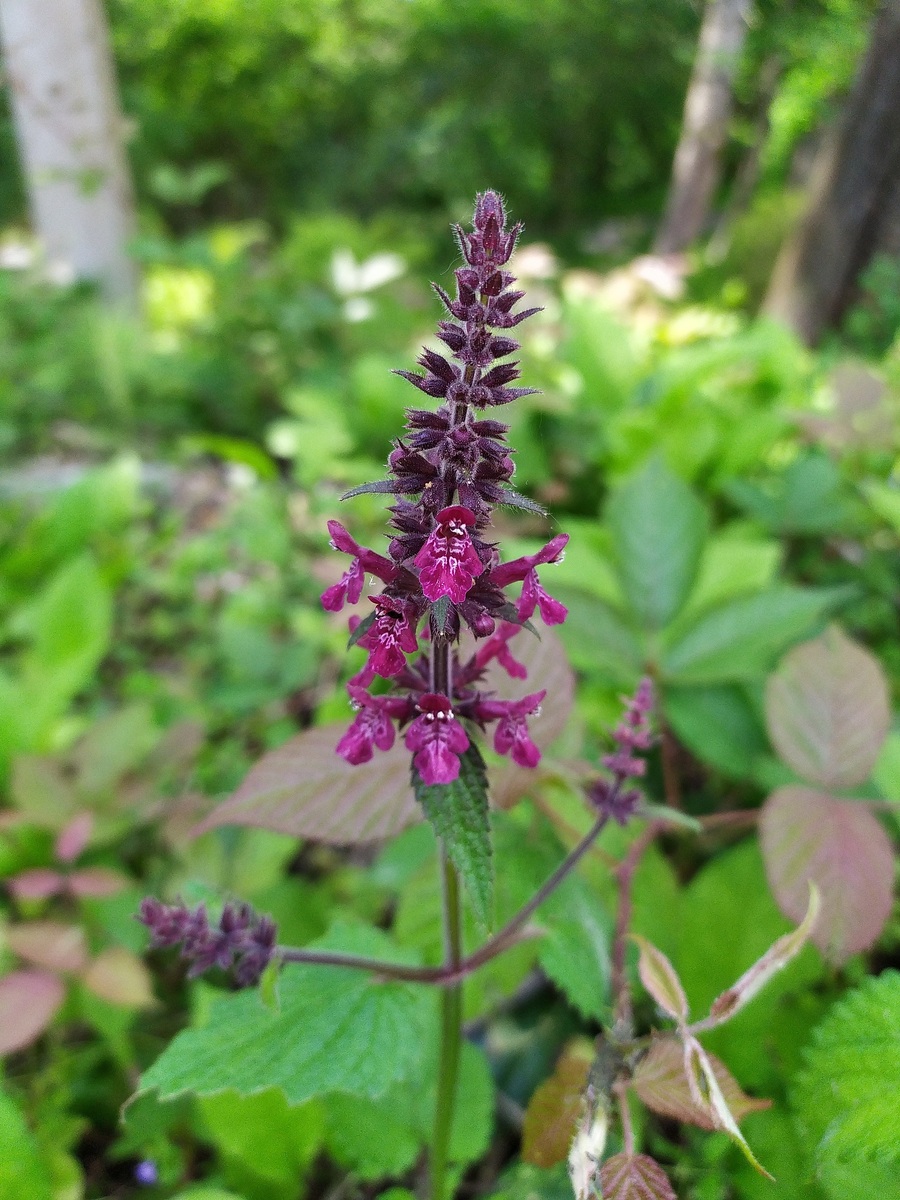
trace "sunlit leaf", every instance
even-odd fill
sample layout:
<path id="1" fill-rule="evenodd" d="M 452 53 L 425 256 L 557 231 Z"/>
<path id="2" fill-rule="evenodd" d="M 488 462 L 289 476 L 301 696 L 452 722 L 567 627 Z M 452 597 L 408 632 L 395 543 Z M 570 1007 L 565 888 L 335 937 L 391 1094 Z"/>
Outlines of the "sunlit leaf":
<path id="1" fill-rule="evenodd" d="M 810 788 L 791 785 L 776 790 L 766 801 L 760 817 L 760 836 L 769 884 L 782 911 L 793 921 L 801 921 L 808 906 L 810 882 L 816 885 L 821 895 L 821 911 L 811 936 L 814 943 L 836 963 L 872 945 L 886 923 L 892 907 L 895 856 L 883 827 L 863 803 L 841 800 Z"/>
<path id="2" fill-rule="evenodd" d="M 688 1002 L 678 975 L 668 958 L 645 938 L 635 934 L 631 939 L 638 945 L 639 951 L 638 971 L 643 985 L 662 1010 L 669 1016 L 680 1022 L 686 1021 L 688 1014 Z"/>
<path id="3" fill-rule="evenodd" d="M 48 898 L 61 892 L 65 885 L 65 878 L 60 872 L 46 868 L 33 868 L 19 873 L 4 881 L 5 885 L 13 896 L 21 900 L 38 900 Z"/>
<path id="4" fill-rule="evenodd" d="M 630 1154 L 623 1152 L 612 1157 L 603 1163 L 600 1174 L 603 1200 L 678 1200 L 667 1175 L 655 1160 L 645 1154 Z"/>
<path id="5" fill-rule="evenodd" d="M 47 1167 L 37 1143 L 23 1115 L 10 1097 L 0 1091 L 0 1195 L 5 1200 L 51 1200 L 55 1193 Z"/>
<path id="6" fill-rule="evenodd" d="M 99 997 L 114 1004 L 130 1008 L 148 1008 L 155 1004 L 152 987 L 152 979 L 143 961 L 124 947 L 109 947 L 92 960 L 82 974 L 83 983 Z"/>
<path id="7" fill-rule="evenodd" d="M 718 1127 L 707 1105 L 696 1103 L 685 1070 L 684 1048 L 680 1040 L 672 1036 L 654 1037 L 647 1054 L 640 1060 L 633 1076 L 633 1086 L 641 1101 L 649 1108 L 660 1115 L 712 1130 Z M 738 1121 L 748 1114 L 769 1108 L 771 1101 L 755 1099 L 746 1094 L 722 1062 L 713 1055 L 707 1055 L 727 1104 Z"/>
<path id="8" fill-rule="evenodd" d="M 59 977 L 46 971 L 29 969 L 12 972 L 0 979 L 0 1054 L 6 1054 L 21 1049 L 36 1040 L 51 1023 L 65 997 L 65 986 Z"/>
<path id="9" fill-rule="evenodd" d="M 55 852 L 57 859 L 64 863 L 71 863 L 81 854 L 88 844 L 94 825 L 93 815 L 89 812 L 83 812 L 75 815 L 60 832 L 55 842 Z"/>
<path id="10" fill-rule="evenodd" d="M 591 1043 L 584 1038 L 569 1043 L 557 1062 L 553 1074 L 536 1088 L 527 1107 L 523 1131 L 522 1156 L 525 1161 L 540 1167 L 549 1167 L 566 1159 L 575 1133 L 576 1125 L 583 1103 L 583 1096 L 594 1055 Z"/>
<path id="11" fill-rule="evenodd" d="M 768 681 L 766 693 L 766 717 L 770 738 L 784 760 L 804 779 L 827 788 L 844 789 L 863 782 L 871 772 L 890 726 L 890 706 L 887 680 L 877 659 L 833 625 L 820 637 L 791 650 Z"/>

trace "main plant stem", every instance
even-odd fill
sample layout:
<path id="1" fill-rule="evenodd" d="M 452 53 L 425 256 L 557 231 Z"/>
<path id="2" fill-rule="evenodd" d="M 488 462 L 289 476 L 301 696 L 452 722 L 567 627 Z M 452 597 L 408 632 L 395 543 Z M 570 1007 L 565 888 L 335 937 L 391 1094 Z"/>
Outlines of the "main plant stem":
<path id="1" fill-rule="evenodd" d="M 461 1047 L 462 1001 L 462 978 L 441 989 L 441 1033 L 436 1106 L 430 1160 L 430 1200 L 445 1200 L 448 1153 L 456 1099 Z M 444 965 L 451 971 L 457 972 L 462 959 L 461 908 L 459 882 L 457 871 L 442 846 L 441 857 L 443 896 Z"/>

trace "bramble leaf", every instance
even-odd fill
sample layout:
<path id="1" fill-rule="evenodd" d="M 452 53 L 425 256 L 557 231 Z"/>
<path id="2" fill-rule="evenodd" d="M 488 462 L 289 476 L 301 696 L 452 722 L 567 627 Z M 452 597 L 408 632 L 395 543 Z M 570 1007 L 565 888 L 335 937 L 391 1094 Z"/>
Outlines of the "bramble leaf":
<path id="1" fill-rule="evenodd" d="M 567 1045 L 556 1064 L 553 1074 L 539 1085 L 533 1094 L 526 1110 L 523 1131 L 522 1157 L 524 1161 L 540 1167 L 549 1167 L 566 1160 L 574 1134 L 594 1053 L 591 1043 L 586 1039 L 577 1039 Z"/>
<path id="2" fill-rule="evenodd" d="M 861 802 L 839 800 L 826 793 L 793 784 L 776 790 L 763 805 L 760 821 L 760 838 L 769 882 L 779 906 L 787 917 L 799 922 L 808 904 L 809 884 L 814 882 L 821 895 L 821 911 L 811 936 L 814 943 L 832 960 L 839 963 L 871 945 L 880 933 L 891 911 L 895 863 L 891 844 L 881 824 Z"/>
<path id="3" fill-rule="evenodd" d="M 831 626 L 824 634 L 791 650 L 768 681 L 766 692 L 766 719 L 770 738 L 783 759 L 804 779 L 830 789 L 844 789 L 863 782 L 873 769 L 891 722 L 887 679 L 876 657 L 846 636 L 837 626 Z"/>
<path id="4" fill-rule="evenodd" d="M 606 509 L 618 570 L 629 604 L 641 626 L 659 630 L 676 615 L 684 604 L 695 581 L 707 532 L 707 515 L 704 507 L 687 484 L 674 474 L 660 458 L 653 458 L 639 471 L 631 475 L 612 496 Z"/>
<path id="5" fill-rule="evenodd" d="M 653 1039 L 647 1053 L 640 1061 L 633 1075 L 633 1084 L 636 1094 L 645 1105 L 656 1113 L 709 1130 L 718 1128 L 707 1106 L 698 1104 L 693 1095 L 685 1069 L 684 1045 L 675 1036 L 661 1036 Z M 708 1053 L 708 1058 L 727 1104 L 737 1121 L 752 1112 L 768 1109 L 772 1101 L 749 1097 L 721 1061 Z"/>
<path id="6" fill-rule="evenodd" d="M 630 938 L 638 945 L 640 954 L 638 968 L 641 981 L 648 992 L 666 1014 L 681 1023 L 685 1022 L 689 1013 L 688 1003 L 683 987 L 677 973 L 668 958 L 646 939 L 639 935 L 633 933 Z"/>
<path id="7" fill-rule="evenodd" d="M 39 1037 L 50 1024 L 65 999 L 65 985 L 59 977 L 46 971 L 29 969 L 10 972 L 0 980 L 0 1054 L 10 1053 L 29 1045 Z"/>
<path id="8" fill-rule="evenodd" d="M 278 1011 L 265 1008 L 254 990 L 224 996 L 214 1003 L 206 1025 L 181 1032 L 142 1078 L 141 1091 L 156 1089 L 163 1101 L 187 1092 L 208 1095 L 231 1089 L 248 1095 L 272 1087 L 282 1088 L 290 1104 L 299 1104 L 315 1096 L 335 1092 L 374 1098 L 384 1095 L 392 1084 L 414 1073 L 432 1002 L 425 989 L 404 984 L 383 982 L 362 971 L 324 967 L 288 965 L 280 978 Z M 316 945 L 356 954 L 396 957 L 396 947 L 385 935 L 368 927 L 337 927 Z"/>
<path id="9" fill-rule="evenodd" d="M 629 1154 L 622 1152 L 603 1162 L 600 1173 L 603 1200 L 678 1200 L 667 1175 L 655 1160 L 644 1154 Z"/>
<path id="10" fill-rule="evenodd" d="M 857 1164 L 871 1162 L 900 1168 L 900 1126 L 897 1115 L 897 1098 L 900 1093 L 900 972 L 891 970 L 868 980 L 836 1004 L 815 1031 L 792 1101 L 804 1137 L 817 1147 L 817 1156 L 821 1162 Z"/>
<path id="11" fill-rule="evenodd" d="M 487 776 L 484 761 L 476 745 L 471 743 L 460 759 L 460 773 L 457 780 L 449 784 L 425 785 L 414 768 L 413 773 L 413 789 L 437 835 L 444 843 L 448 855 L 460 874 L 479 924 L 486 928 L 491 925 L 494 881 L 490 825 L 488 810 Z"/>
<path id="12" fill-rule="evenodd" d="M 213 810 L 194 830 L 198 834 L 223 825 L 246 825 L 339 845 L 348 845 L 378 841 L 393 836 L 421 818 L 409 782 L 409 752 L 401 743 L 360 767 L 352 766 L 336 754 L 335 748 L 345 727 L 332 725 L 307 730 L 265 755 L 253 767 L 236 792 Z"/>

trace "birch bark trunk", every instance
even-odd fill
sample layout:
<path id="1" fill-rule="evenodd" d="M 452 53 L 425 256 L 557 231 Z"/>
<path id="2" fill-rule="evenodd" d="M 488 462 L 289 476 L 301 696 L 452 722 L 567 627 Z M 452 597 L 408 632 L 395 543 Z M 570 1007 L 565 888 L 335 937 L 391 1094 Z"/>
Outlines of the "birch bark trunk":
<path id="1" fill-rule="evenodd" d="M 0 0 L 0 31 L 19 149 L 24 171 L 32 221 L 50 265 L 79 279 L 98 280 L 105 296 L 113 302 L 135 306 L 138 274 L 126 248 L 135 228 L 133 192 L 124 148 L 124 122 L 119 105 L 107 26 L 100 0 Z"/>
<path id="2" fill-rule="evenodd" d="M 708 0 L 704 13 L 696 56 L 685 102 L 681 136 L 676 152 L 667 203 L 654 246 L 655 254 L 680 253 L 702 233 L 708 222 L 713 197 L 720 178 L 721 152 L 727 136 L 732 107 L 732 88 L 744 43 L 752 0 Z"/>

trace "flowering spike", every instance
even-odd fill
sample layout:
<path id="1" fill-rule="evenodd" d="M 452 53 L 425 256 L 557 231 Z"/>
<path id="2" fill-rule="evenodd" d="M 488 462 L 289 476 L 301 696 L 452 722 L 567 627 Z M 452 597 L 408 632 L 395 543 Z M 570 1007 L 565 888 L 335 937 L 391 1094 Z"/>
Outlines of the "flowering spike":
<path id="1" fill-rule="evenodd" d="M 472 232 L 454 228 L 464 263 L 455 270 L 455 296 L 433 284 L 444 311 L 436 332 L 445 352 L 423 348 L 415 370 L 398 371 L 421 395 L 437 400 L 436 409 L 408 408 L 404 436 L 396 440 L 387 460 L 390 478 L 355 487 L 345 498 L 369 492 L 393 494 L 388 559 L 357 544 L 339 522 L 328 523 L 333 546 L 353 560 L 341 579 L 323 593 L 322 604 L 332 613 L 360 599 L 369 573 L 382 582 L 371 619 L 354 625 L 351 641 L 368 651 L 368 660 L 347 685 L 356 714 L 336 749 L 351 764 L 368 762 L 376 751 L 390 749 L 400 727 L 421 779 L 428 785 L 452 783 L 460 775 L 459 757 L 470 744 L 464 721 L 483 727 L 495 721 L 494 745 L 520 765 L 533 766 L 541 758 L 526 725 L 543 695 L 536 693 L 514 702 L 499 701 L 478 690 L 486 666 L 495 660 L 514 678 L 524 679 L 527 673 L 508 645 L 536 611 L 548 625 L 561 623 L 567 610 L 541 587 L 536 568 L 559 559 L 568 537 L 559 534 L 536 554 L 504 564 L 486 533 L 496 504 L 546 515 L 538 504 L 507 486 L 514 473 L 513 452 L 506 443 L 509 425 L 483 416 L 486 409 L 512 402 L 535 389 L 514 386 L 520 375 L 518 362 L 509 359 L 521 346 L 508 332 L 538 309 L 513 310 L 523 296 L 508 265 L 522 226 L 508 228 L 504 203 L 498 193 L 489 190 L 477 195 Z M 462 662 L 456 648 L 463 623 L 480 643 L 474 654 Z M 391 681 L 388 694 L 368 692 L 377 675 Z M 522 583 L 518 602 L 504 595 L 507 586 Z"/>

